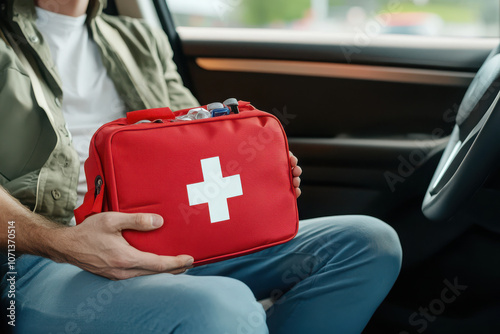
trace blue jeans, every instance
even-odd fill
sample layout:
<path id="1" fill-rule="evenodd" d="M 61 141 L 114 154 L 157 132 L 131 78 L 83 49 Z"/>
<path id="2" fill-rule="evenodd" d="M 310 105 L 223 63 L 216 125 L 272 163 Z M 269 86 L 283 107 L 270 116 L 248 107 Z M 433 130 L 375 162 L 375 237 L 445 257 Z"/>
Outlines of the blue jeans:
<path id="1" fill-rule="evenodd" d="M 313 219 L 301 222 L 298 235 L 290 242 L 242 257 L 194 268 L 182 275 L 160 274 L 117 281 L 111 281 L 68 264 L 61 264 L 39 257 L 24 255 L 17 260 L 16 305 L 17 309 L 15 333 L 107 333 L 188 333 L 192 334 L 323 333 L 360 333 L 393 284 L 399 272 L 401 263 L 401 248 L 395 231 L 383 222 L 366 216 L 344 216 Z M 276 300 L 273 306 L 266 312 L 256 300 L 270 297 Z M 2 298 L 4 303 L 7 299 L 5 291 L 6 283 L 4 277 Z"/>

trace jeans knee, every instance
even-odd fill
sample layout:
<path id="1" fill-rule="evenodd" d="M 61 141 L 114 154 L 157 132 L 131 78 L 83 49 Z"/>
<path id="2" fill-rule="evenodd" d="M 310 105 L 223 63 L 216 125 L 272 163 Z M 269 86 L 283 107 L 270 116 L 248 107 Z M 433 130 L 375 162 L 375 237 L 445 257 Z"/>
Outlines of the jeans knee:
<path id="1" fill-rule="evenodd" d="M 398 275 L 401 268 L 402 258 L 402 250 L 399 238 L 395 230 L 388 224 L 376 218 L 365 216 L 357 216 L 358 222 L 354 229 L 354 233 L 358 234 L 357 238 L 361 243 L 367 257 L 371 259 L 374 265 L 378 268 L 378 272 L 391 276 L 395 280 Z"/>
<path id="2" fill-rule="evenodd" d="M 307 221 L 302 230 L 302 236 L 311 244 L 309 248 L 305 247 L 306 252 L 315 253 L 313 264 L 320 264 L 326 262 L 336 268 L 345 265 L 365 268 L 368 275 L 373 276 L 370 272 L 375 272 L 379 277 L 394 281 L 398 275 L 401 268 L 402 256 L 402 250 L 398 235 L 392 227 L 384 222 L 374 217 L 359 215 L 348 215 L 346 216 L 325 217 Z M 316 266 L 317 271 L 322 266 Z"/>
<path id="3" fill-rule="evenodd" d="M 185 329 L 178 333 L 194 333 L 241 334 L 258 334 L 267 333 L 266 315 L 261 305 L 256 300 L 250 289 L 242 282 L 234 279 L 223 277 L 205 277 L 206 279 L 216 281 L 217 283 L 211 282 L 204 288 L 191 290 L 184 295 L 184 299 L 181 302 L 180 308 L 189 315 L 179 327 Z"/>

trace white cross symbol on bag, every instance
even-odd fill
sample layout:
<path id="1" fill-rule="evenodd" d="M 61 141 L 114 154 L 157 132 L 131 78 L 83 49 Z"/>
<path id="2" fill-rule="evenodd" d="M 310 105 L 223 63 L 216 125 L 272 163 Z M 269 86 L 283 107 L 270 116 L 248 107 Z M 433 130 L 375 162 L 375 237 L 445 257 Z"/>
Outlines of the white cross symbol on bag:
<path id="1" fill-rule="evenodd" d="M 239 174 L 226 177 L 223 178 L 219 156 L 200 160 L 201 164 L 204 182 L 195 183 L 187 185 L 187 191 L 190 206 L 208 203 L 211 224 L 212 223 L 223 221 L 230 219 L 227 199 L 243 195 L 241 180 Z"/>

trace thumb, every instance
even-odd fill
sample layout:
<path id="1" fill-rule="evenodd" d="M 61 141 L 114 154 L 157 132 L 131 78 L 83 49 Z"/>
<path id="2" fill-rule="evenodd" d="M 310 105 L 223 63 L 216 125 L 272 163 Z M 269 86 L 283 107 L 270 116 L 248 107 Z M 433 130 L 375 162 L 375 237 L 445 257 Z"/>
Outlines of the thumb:
<path id="1" fill-rule="evenodd" d="M 119 231 L 127 229 L 142 231 L 147 231 L 157 229 L 163 225 L 163 219 L 160 215 L 154 214 L 149 214 L 139 213 L 137 214 L 124 214 L 120 215 L 114 219 L 114 227 Z"/>

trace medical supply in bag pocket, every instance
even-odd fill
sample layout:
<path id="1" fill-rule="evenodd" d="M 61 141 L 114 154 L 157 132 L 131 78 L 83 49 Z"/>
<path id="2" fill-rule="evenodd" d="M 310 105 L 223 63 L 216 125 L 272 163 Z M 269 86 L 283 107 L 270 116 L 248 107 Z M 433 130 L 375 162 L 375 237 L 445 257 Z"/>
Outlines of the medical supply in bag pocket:
<path id="1" fill-rule="evenodd" d="M 241 101 L 226 108 L 230 113 L 217 108 L 210 109 L 206 106 L 173 112 L 168 108 L 143 110 L 127 113 L 127 117 L 105 124 L 93 136 L 85 167 L 88 189 L 84 202 L 75 212 L 77 223 L 94 214 L 106 211 L 115 211 L 129 213 L 156 213 L 164 218 L 164 225 L 157 230 L 145 232 L 126 230 L 122 234 L 130 244 L 140 250 L 165 255 L 189 254 L 195 258 L 194 265 L 210 263 L 250 253 L 289 241 L 296 235 L 298 227 L 298 215 L 295 192 L 293 185 L 286 135 L 278 119 L 270 114 L 256 109 L 248 102 Z"/>

